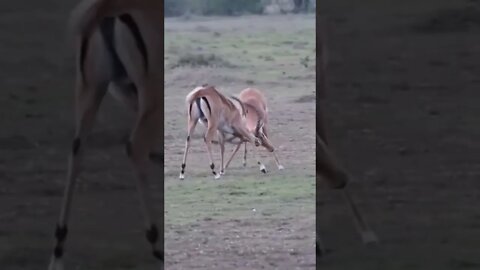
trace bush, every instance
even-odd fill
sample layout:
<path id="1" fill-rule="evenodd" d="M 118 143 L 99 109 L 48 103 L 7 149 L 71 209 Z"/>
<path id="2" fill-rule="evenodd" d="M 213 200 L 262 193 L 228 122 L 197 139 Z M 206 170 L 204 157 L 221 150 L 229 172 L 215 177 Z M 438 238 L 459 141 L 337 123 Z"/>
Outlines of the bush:
<path id="1" fill-rule="evenodd" d="M 263 9 L 263 5 L 261 0 L 244 0 L 240 1 L 222 0 L 203 0 L 204 4 L 200 13 L 203 15 L 236 15 L 244 13 L 249 13 L 258 14 L 262 13 Z"/>
<path id="2" fill-rule="evenodd" d="M 184 14 L 186 10 L 185 11 L 186 5 L 186 1 L 184 0 L 165 0 L 164 3 L 164 17 L 180 16 Z"/>
<path id="3" fill-rule="evenodd" d="M 202 66 L 211 67 L 234 67 L 233 65 L 221 57 L 217 55 L 213 54 L 199 54 L 187 53 L 178 57 L 174 64 L 172 64 L 170 68 L 174 69 L 175 68 L 187 66 L 194 67 L 204 67 Z"/>
<path id="4" fill-rule="evenodd" d="M 165 0 L 165 17 L 180 16 L 186 13 L 191 13 L 201 15 L 236 15 L 246 13 L 261 14 L 264 6 L 264 1 L 260 0 L 196 0 Z"/>

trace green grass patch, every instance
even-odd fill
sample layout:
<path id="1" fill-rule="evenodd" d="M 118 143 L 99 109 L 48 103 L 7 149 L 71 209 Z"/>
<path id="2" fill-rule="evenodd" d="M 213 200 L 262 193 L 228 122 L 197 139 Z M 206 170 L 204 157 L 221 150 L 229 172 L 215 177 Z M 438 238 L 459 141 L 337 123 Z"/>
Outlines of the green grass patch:
<path id="1" fill-rule="evenodd" d="M 195 67 L 193 68 L 208 66 L 219 67 L 227 69 L 235 67 L 235 73 L 240 77 L 251 77 L 251 71 L 255 76 L 254 80 L 258 83 L 285 81 L 290 80 L 282 76 L 289 72 L 315 74 L 315 29 L 314 18 L 304 17 L 298 17 L 297 20 L 301 20 L 302 27 L 279 27 L 274 18 L 267 18 L 253 17 L 252 20 L 259 20 L 258 25 L 239 30 L 234 24 L 234 20 L 223 19 L 221 27 L 211 25 L 209 19 L 199 22 L 183 22 L 167 21 L 168 28 L 172 30 L 165 33 L 165 66 L 167 70 L 183 66 Z M 309 58 L 309 65 L 305 65 L 303 59 Z M 208 29 L 208 31 L 197 31 L 200 29 Z M 168 81 L 168 71 L 166 77 Z"/>
<path id="2" fill-rule="evenodd" d="M 250 217 L 254 215 L 267 216 L 285 215 L 290 216 L 307 212 L 314 213 L 315 183 L 314 178 L 286 176 L 274 176 L 269 178 L 237 176 L 233 179 L 227 179 L 233 176 L 226 176 L 222 179 L 217 181 L 209 178 L 204 180 L 187 180 L 183 183 L 166 186 L 165 199 L 166 225 L 180 225 L 206 219 L 222 219 Z"/>

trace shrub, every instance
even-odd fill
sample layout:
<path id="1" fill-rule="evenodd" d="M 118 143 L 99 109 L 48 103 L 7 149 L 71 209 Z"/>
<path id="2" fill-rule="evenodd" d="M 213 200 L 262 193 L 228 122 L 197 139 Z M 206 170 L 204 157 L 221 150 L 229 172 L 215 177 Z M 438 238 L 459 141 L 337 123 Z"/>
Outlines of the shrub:
<path id="1" fill-rule="evenodd" d="M 220 56 L 213 54 L 202 54 L 186 53 L 179 56 L 177 60 L 172 64 L 170 68 L 174 68 L 187 66 L 194 67 L 201 67 L 205 66 L 210 67 L 234 67 L 233 65 L 224 59 Z"/>

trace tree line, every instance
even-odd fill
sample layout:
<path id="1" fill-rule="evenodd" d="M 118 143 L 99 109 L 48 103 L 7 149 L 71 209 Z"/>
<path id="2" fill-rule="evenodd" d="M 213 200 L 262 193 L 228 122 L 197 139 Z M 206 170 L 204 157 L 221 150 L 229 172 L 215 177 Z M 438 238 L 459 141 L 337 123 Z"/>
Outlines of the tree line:
<path id="1" fill-rule="evenodd" d="M 231 16 L 245 14 L 263 14 L 266 6 L 276 4 L 280 6 L 280 13 L 285 13 L 292 12 L 296 13 L 301 12 L 314 12 L 313 0 L 165 0 L 165 16 L 168 17 L 181 16 L 187 14 L 191 14 L 207 16 L 214 15 L 220 15 Z M 290 10 L 284 10 L 281 6 L 286 4 L 292 7 Z"/>

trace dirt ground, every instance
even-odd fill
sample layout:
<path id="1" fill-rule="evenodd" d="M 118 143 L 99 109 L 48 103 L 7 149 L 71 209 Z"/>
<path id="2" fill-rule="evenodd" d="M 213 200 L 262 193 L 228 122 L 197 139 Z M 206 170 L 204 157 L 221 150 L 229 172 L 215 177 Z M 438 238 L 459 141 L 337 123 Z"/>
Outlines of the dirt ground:
<path id="1" fill-rule="evenodd" d="M 187 17 L 167 19 L 165 25 L 165 103 L 165 150 L 167 159 L 165 163 L 165 227 L 166 269 L 315 269 L 314 241 L 315 237 L 315 196 L 314 160 L 315 66 L 315 17 L 311 15 L 284 16 L 247 16 L 228 18 L 213 17 L 209 18 Z M 272 156 L 262 148 L 259 152 L 269 172 L 265 175 L 261 175 L 250 148 L 246 168 L 242 166 L 242 151 L 237 156 L 221 179 L 214 181 L 209 165 L 206 149 L 202 138 L 205 128 L 198 124 L 193 140 L 186 166 L 186 178 L 182 181 L 178 180 L 186 136 L 186 115 L 185 96 L 196 87 L 205 83 L 215 85 L 219 91 L 229 95 L 238 93 L 246 87 L 257 87 L 267 96 L 270 116 L 271 139 L 276 147 L 279 158 L 286 170 L 278 171 Z M 214 145 L 213 149 L 216 168 L 220 167 L 220 148 Z M 226 152 L 228 157 L 235 146 L 227 145 Z"/>
<path id="2" fill-rule="evenodd" d="M 318 264 L 318 269 L 480 269 L 480 215 L 479 208 L 480 144 L 479 107 L 480 13 L 478 1 L 370 1 L 322 1 L 322 13 L 328 20 L 329 57 L 330 65 L 327 107 L 330 135 L 335 152 L 355 178 L 351 182 L 352 193 L 382 242 L 379 248 L 365 248 L 361 243 L 339 192 L 325 190 L 319 194 L 318 223 L 325 243 L 333 251 Z"/>

